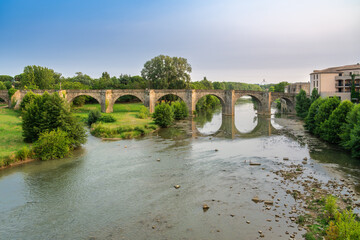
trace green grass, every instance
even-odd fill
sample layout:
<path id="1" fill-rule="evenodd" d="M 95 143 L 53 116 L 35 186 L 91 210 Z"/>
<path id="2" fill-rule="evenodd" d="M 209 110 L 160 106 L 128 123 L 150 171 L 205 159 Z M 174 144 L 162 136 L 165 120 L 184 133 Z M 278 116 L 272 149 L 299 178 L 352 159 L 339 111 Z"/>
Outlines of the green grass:
<path id="1" fill-rule="evenodd" d="M 107 134 L 94 134 L 98 137 L 119 138 L 128 138 L 137 137 L 146 134 L 150 132 L 155 128 L 155 124 L 151 118 L 140 119 L 137 115 L 143 103 L 124 103 L 122 104 L 115 104 L 113 108 L 113 113 L 101 113 L 113 116 L 117 122 L 109 123 L 94 124 L 93 127 L 96 127 L 100 125 L 102 129 L 106 129 Z M 80 118 L 82 121 L 86 122 L 88 115 L 91 110 L 101 110 L 100 104 L 87 104 L 81 107 L 74 107 L 72 111 L 76 117 Z M 145 129 L 145 132 L 136 130 L 135 128 Z M 124 128 L 120 131 L 114 131 L 119 128 Z"/>
<path id="2" fill-rule="evenodd" d="M 22 122 L 21 118 L 20 113 L 10 109 L 4 108 L 0 108 L 0 166 L 3 166 L 4 159 L 14 154 L 25 146 L 30 145 L 23 142 L 22 131 L 22 125 L 21 127 Z"/>

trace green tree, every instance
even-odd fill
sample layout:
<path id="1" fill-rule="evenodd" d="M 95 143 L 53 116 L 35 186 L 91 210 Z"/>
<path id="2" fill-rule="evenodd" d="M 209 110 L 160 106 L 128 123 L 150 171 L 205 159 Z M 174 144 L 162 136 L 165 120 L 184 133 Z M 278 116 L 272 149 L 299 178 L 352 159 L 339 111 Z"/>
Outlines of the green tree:
<path id="1" fill-rule="evenodd" d="M 315 122 L 315 127 L 314 134 L 318 136 L 321 136 L 322 132 L 321 131 L 321 126 L 330 116 L 335 109 L 339 106 L 340 102 L 341 102 L 339 98 L 335 97 L 328 97 L 330 98 L 325 98 L 323 102 L 320 105 L 318 111 L 315 116 L 314 118 Z"/>
<path id="2" fill-rule="evenodd" d="M 311 96 L 311 103 L 312 103 L 317 100 L 320 96 L 317 89 L 315 87 L 312 91 Z"/>
<path id="3" fill-rule="evenodd" d="M 48 132 L 48 131 L 41 133 L 38 140 L 34 144 L 33 148 L 36 158 L 44 161 L 52 159 L 61 158 L 65 157 L 69 154 L 73 147 L 72 142 L 67 133 L 59 129 L 58 129 Z"/>
<path id="4" fill-rule="evenodd" d="M 350 101 L 346 100 L 342 102 L 341 102 L 339 106 L 332 112 L 330 116 L 321 126 L 321 138 L 331 143 L 339 143 L 341 139 L 340 138 L 341 131 L 340 130 L 342 126 L 346 121 L 346 117 L 348 113 L 352 110 L 353 106 L 353 105 Z"/>
<path id="5" fill-rule="evenodd" d="M 359 91 L 358 93 L 355 89 L 355 79 L 356 75 L 354 74 L 352 74 L 351 77 L 352 78 L 351 85 L 351 100 L 355 102 L 358 102 L 359 98 Z"/>
<path id="6" fill-rule="evenodd" d="M 173 102 L 171 106 L 174 113 L 174 119 L 177 120 L 181 120 L 186 118 L 187 116 L 188 118 L 189 112 L 186 103 L 183 101 L 175 101 L 177 102 Z"/>
<path id="7" fill-rule="evenodd" d="M 356 157 L 360 157 L 360 105 L 356 104 L 348 114 L 347 113 L 346 121 L 341 128 L 341 132 L 340 136 L 341 140 L 341 145 L 346 149 L 351 150 L 353 156 Z"/>
<path id="8" fill-rule="evenodd" d="M 174 114 L 172 109 L 169 104 L 165 103 L 161 103 L 155 107 L 155 113 L 154 111 L 153 117 L 155 121 L 155 123 L 161 127 L 167 127 L 171 125 L 173 123 L 174 119 Z"/>
<path id="9" fill-rule="evenodd" d="M 315 117 L 318 112 L 319 106 L 321 105 L 324 100 L 324 99 L 320 97 L 312 103 L 309 109 L 307 117 L 305 119 L 305 127 L 309 132 L 314 133 L 316 126 L 315 121 Z"/>
<path id="10" fill-rule="evenodd" d="M 0 90 L 7 90 L 7 89 L 6 85 L 2 82 L 0 82 Z"/>
<path id="11" fill-rule="evenodd" d="M 274 86 L 270 86 L 269 91 L 270 92 L 275 92 L 275 87 Z"/>
<path id="12" fill-rule="evenodd" d="M 306 96 L 306 92 L 302 89 L 301 89 L 299 94 L 296 95 L 296 107 L 295 105 L 297 116 L 304 118 L 306 117 L 311 104 L 311 100 Z"/>
<path id="13" fill-rule="evenodd" d="M 32 65 L 34 66 L 26 66 L 22 75 L 20 79 L 22 88 L 33 89 L 52 89 L 55 83 L 55 78 L 53 77 L 57 74 L 51 69 L 49 69 L 45 67 L 38 66 Z"/>
<path id="14" fill-rule="evenodd" d="M 284 81 L 285 82 L 281 82 L 279 83 L 274 85 L 274 91 L 277 92 L 284 92 L 285 86 L 289 85 L 289 83 Z"/>
<path id="15" fill-rule="evenodd" d="M 34 102 L 35 99 L 37 98 L 41 98 L 41 96 L 33 93 L 34 92 L 30 91 L 29 92 L 28 91 L 22 100 L 22 102 L 20 104 L 20 110 L 25 110 L 25 107 L 29 105 Z"/>
<path id="16" fill-rule="evenodd" d="M 13 77 L 6 75 L 0 75 L 0 82 L 9 82 L 7 81 L 12 82 L 13 81 Z"/>
<path id="17" fill-rule="evenodd" d="M 86 133 L 84 127 L 71 113 L 69 104 L 57 93 L 51 95 L 46 92 L 40 97 L 35 98 L 33 102 L 25 106 L 25 109 L 22 114 L 23 122 L 22 126 L 24 139 L 27 142 L 33 142 L 37 140 L 41 133 L 59 129 L 67 133 L 73 147 L 77 147 L 86 142 Z"/>
<path id="18" fill-rule="evenodd" d="M 142 77 L 149 83 L 149 88 L 158 89 L 181 89 L 188 88 L 190 83 L 190 74 L 192 69 L 189 63 L 188 65 L 187 59 L 179 57 L 173 57 L 160 55 L 146 62 L 141 72 Z"/>
<path id="19" fill-rule="evenodd" d="M 224 82 L 213 82 L 213 86 L 215 90 L 216 89 L 225 90 L 225 86 Z"/>

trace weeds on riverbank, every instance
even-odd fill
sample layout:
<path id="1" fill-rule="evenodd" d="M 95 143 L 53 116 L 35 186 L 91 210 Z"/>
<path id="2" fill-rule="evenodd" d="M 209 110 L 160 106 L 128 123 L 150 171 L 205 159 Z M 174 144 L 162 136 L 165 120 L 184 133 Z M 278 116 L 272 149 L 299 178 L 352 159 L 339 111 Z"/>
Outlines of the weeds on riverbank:
<path id="1" fill-rule="evenodd" d="M 143 126 L 137 126 L 133 127 L 127 126 L 121 126 L 114 128 L 108 127 L 101 123 L 97 123 L 92 125 L 91 130 L 91 134 L 96 137 L 103 138 L 115 138 L 128 139 L 145 135 L 157 129 L 156 125 L 151 124 L 147 124 Z"/>
<path id="2" fill-rule="evenodd" d="M 331 195 L 330 195 L 325 198 L 314 200 L 309 204 L 308 208 L 313 211 L 313 214 L 307 214 L 299 216 L 297 220 L 297 223 L 302 226 L 306 226 L 308 232 L 302 236 L 307 240 L 320 240 L 324 239 L 329 240 L 356 240 L 360 239 L 360 218 L 353 213 L 350 207 L 347 209 L 340 210 L 337 203 L 338 199 Z"/>

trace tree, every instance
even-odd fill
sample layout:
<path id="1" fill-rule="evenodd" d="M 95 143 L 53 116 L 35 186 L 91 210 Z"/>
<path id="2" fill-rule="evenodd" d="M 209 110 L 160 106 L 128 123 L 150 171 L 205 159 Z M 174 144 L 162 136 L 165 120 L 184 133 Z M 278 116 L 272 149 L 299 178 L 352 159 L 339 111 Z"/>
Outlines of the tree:
<path id="1" fill-rule="evenodd" d="M 58 74 L 54 72 L 54 70 L 46 68 L 46 67 L 37 66 L 33 65 L 34 66 L 26 66 L 22 75 L 20 79 L 22 88 L 33 89 L 51 89 L 55 83 L 55 79 L 54 76 Z"/>
<path id="2" fill-rule="evenodd" d="M 306 92 L 302 89 L 301 89 L 299 94 L 296 95 L 296 110 L 297 116 L 302 117 L 300 118 L 304 118 L 306 117 L 311 104 L 311 101 L 308 97 L 307 99 Z"/>
<path id="3" fill-rule="evenodd" d="M 316 127 L 315 121 L 315 117 L 318 111 L 319 107 L 322 103 L 324 100 L 324 99 L 320 97 L 312 103 L 309 109 L 307 117 L 305 119 L 305 127 L 309 132 L 314 133 L 314 131 Z"/>
<path id="4" fill-rule="evenodd" d="M 360 157 L 360 105 L 356 104 L 348 114 L 347 113 L 346 121 L 341 128 L 341 132 L 340 136 L 341 140 L 341 144 L 344 148 L 352 151 L 352 155 L 355 157 Z"/>
<path id="5" fill-rule="evenodd" d="M 188 88 L 190 83 L 190 74 L 192 69 L 189 63 L 188 65 L 187 59 L 179 57 L 173 57 L 160 55 L 146 62 L 141 72 L 142 77 L 148 82 L 149 88 L 160 89 L 181 89 Z"/>
<path id="6" fill-rule="evenodd" d="M 312 91 L 311 96 L 311 103 L 312 103 L 320 97 L 320 96 L 317 89 L 315 87 Z"/>
<path id="7" fill-rule="evenodd" d="M 270 86 L 269 91 L 270 92 L 275 92 L 275 87 L 274 86 Z"/>
<path id="8" fill-rule="evenodd" d="M 22 102 L 20 104 L 20 110 L 25 110 L 25 107 L 29 105 L 34 102 L 34 101 L 36 98 L 40 98 L 42 96 L 32 93 L 34 92 L 30 91 L 29 92 L 28 91 L 22 100 Z"/>
<path id="9" fill-rule="evenodd" d="M 67 133 L 73 147 L 77 147 L 86 142 L 86 133 L 83 125 L 71 114 L 69 105 L 57 92 L 51 95 L 46 92 L 40 97 L 35 98 L 33 102 L 26 105 L 22 115 L 23 120 L 23 124 L 22 124 L 24 140 L 27 142 L 33 142 L 37 140 L 41 133 L 59 129 Z"/>
<path id="10" fill-rule="evenodd" d="M 213 86 L 215 90 L 216 89 L 225 90 L 225 86 L 224 82 L 213 82 Z"/>
<path id="11" fill-rule="evenodd" d="M 6 90 L 7 89 L 6 85 L 2 82 L 0 82 L 0 90 Z"/>
<path id="12" fill-rule="evenodd" d="M 321 128 L 321 138 L 331 143 L 339 143 L 341 139 L 340 138 L 341 131 L 340 130 L 342 126 L 346 121 L 346 117 L 348 113 L 352 110 L 353 106 L 353 105 L 350 101 L 346 100 L 342 102 L 341 102 L 339 106 L 333 111 L 328 119 L 320 126 Z"/>
<path id="13" fill-rule="evenodd" d="M 189 112 L 186 103 L 183 101 L 175 101 L 177 102 L 173 102 L 171 106 L 174 113 L 174 119 L 177 120 L 182 120 L 189 116 Z"/>
<path id="14" fill-rule="evenodd" d="M 274 91 L 277 92 L 284 92 L 285 86 L 289 85 L 289 83 L 284 81 L 285 82 L 281 82 L 279 83 L 274 85 Z"/>
<path id="15" fill-rule="evenodd" d="M 335 109 L 339 106 L 340 102 L 341 102 L 339 98 L 335 97 L 328 97 L 330 98 L 325 98 L 324 100 L 320 105 L 318 111 L 315 116 L 314 118 L 315 122 L 315 127 L 314 134 L 318 136 L 321 136 L 322 132 L 321 131 L 321 126 L 330 116 Z"/>
<path id="16" fill-rule="evenodd" d="M 9 82 L 7 81 L 12 82 L 14 80 L 13 77 L 6 75 L 0 75 L 0 82 Z"/>
<path id="17" fill-rule="evenodd" d="M 174 114 L 169 104 L 165 103 L 161 103 L 155 107 L 155 111 L 153 115 L 153 117 L 155 121 L 155 123 L 161 127 L 167 127 L 171 125 L 174 120 Z"/>
<path id="18" fill-rule="evenodd" d="M 359 91 L 358 93 L 355 89 L 355 76 L 357 75 L 353 74 L 351 76 L 352 79 L 351 84 L 351 100 L 355 102 L 357 102 L 359 99 Z"/>

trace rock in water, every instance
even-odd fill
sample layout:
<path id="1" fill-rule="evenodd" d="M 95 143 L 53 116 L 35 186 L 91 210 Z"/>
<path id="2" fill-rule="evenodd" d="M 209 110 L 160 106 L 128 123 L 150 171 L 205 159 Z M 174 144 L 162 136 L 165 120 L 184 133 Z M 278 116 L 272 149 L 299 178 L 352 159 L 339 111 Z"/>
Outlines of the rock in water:
<path id="1" fill-rule="evenodd" d="M 180 185 L 175 185 L 174 188 L 176 189 L 180 188 Z"/>
<path id="2" fill-rule="evenodd" d="M 203 211 L 206 212 L 209 208 L 210 207 L 206 204 L 203 204 Z"/>

